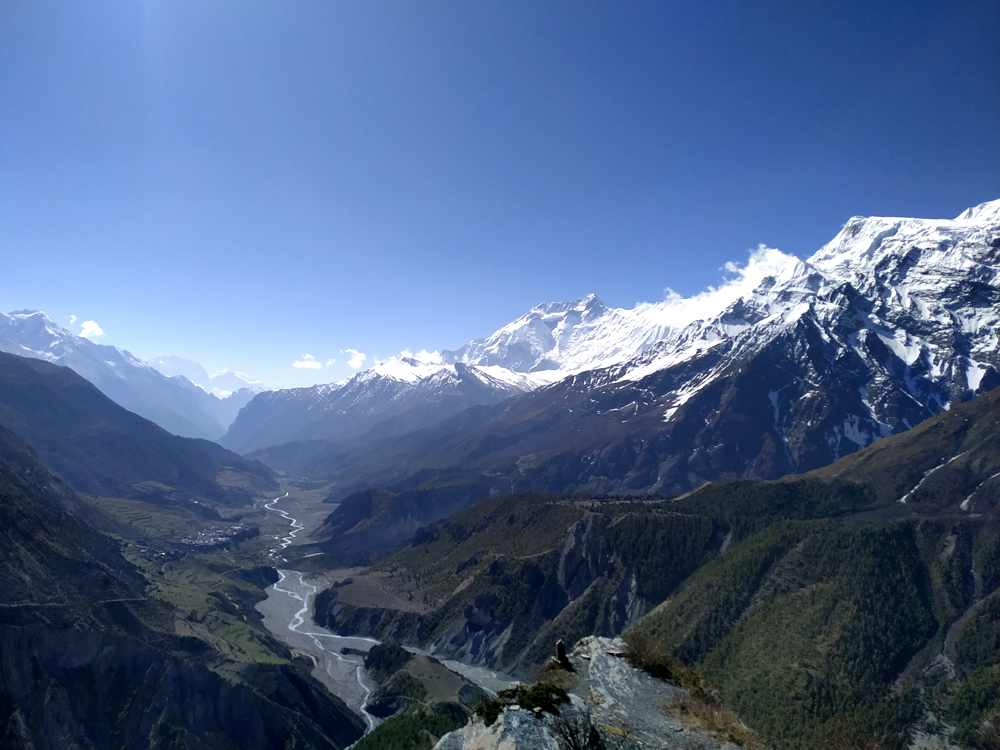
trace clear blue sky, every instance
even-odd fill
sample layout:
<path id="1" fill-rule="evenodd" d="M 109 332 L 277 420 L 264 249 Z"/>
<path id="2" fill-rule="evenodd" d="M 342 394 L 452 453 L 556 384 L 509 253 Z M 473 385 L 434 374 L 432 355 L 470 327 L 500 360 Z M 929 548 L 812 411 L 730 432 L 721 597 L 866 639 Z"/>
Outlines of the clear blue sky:
<path id="1" fill-rule="evenodd" d="M 497 328 L 539 302 L 597 294 L 610 306 L 661 300 L 666 286 L 688 295 L 720 280 L 725 261 L 742 261 L 759 242 L 805 257 L 831 238 L 852 214 L 952 217 L 968 206 L 1000 196 L 1000 2 L 540 2 L 29 2 L 0 2 L 0 309 L 43 309 L 62 324 L 95 319 L 111 342 L 146 358 L 167 353 L 246 371 L 273 386 L 301 385 L 344 377 L 349 347 L 383 359 L 404 349 L 455 347 Z M 335 365 L 316 370 L 290 367 L 304 352 Z"/>

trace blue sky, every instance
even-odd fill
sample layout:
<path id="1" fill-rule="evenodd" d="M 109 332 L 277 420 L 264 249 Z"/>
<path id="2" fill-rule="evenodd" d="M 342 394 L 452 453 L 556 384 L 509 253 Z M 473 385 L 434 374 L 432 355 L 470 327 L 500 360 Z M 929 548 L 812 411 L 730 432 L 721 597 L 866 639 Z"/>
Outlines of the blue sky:
<path id="1" fill-rule="evenodd" d="M 403 350 L 451 348 L 491 332 L 539 302 L 596 294 L 613 307 L 661 300 L 667 286 L 686 296 L 722 280 L 724 263 L 743 260 L 760 242 L 805 257 L 831 238 L 852 214 L 952 217 L 968 206 L 1000 196 L 1000 2 L 404 2 L 13 2 L 0 3 L 0 309 L 43 309 L 58 322 L 96 320 L 109 342 L 146 358 L 169 353 L 201 361 L 211 372 L 227 365 L 282 387 L 334 380 L 350 373 L 348 348 L 382 359 Z M 293 368 L 304 352 L 330 367 Z"/>

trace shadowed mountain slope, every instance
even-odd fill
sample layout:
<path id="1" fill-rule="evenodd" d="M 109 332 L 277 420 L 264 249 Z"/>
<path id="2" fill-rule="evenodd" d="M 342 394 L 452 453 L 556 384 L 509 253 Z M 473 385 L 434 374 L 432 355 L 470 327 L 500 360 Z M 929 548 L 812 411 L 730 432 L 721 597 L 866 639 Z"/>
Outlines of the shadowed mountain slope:
<path id="1" fill-rule="evenodd" d="M 259 463 L 249 461 L 209 441 L 175 436 L 149 421 L 122 408 L 70 369 L 38 360 L 0 353 L 0 421 L 35 449 L 44 462 L 79 492 L 181 502 L 199 500 L 222 504 L 249 504 L 254 492 L 277 487 L 268 469 Z"/>
<path id="2" fill-rule="evenodd" d="M 245 406 L 220 442 L 229 449 L 247 453 L 291 442 L 327 440 L 325 450 L 336 452 L 375 440 L 421 429 L 474 405 L 494 404 L 536 386 L 528 377 L 496 367 L 471 367 L 459 362 L 451 365 L 421 363 L 411 358 L 380 363 L 343 382 L 261 393 Z"/>
<path id="3" fill-rule="evenodd" d="M 903 433 L 881 440 L 863 451 L 850 455 L 831 465 L 811 472 L 812 476 L 824 478 L 842 478 L 872 486 L 881 502 L 899 501 L 922 509 L 957 510 L 972 513 L 988 513 L 995 510 L 1000 492 L 1000 387 L 974 400 L 957 406 Z"/>
<path id="4" fill-rule="evenodd" d="M 98 600 L 143 596 L 145 583 L 140 574 L 120 554 L 116 543 L 93 528 L 81 516 L 87 509 L 72 490 L 51 475 L 39 461 L 36 453 L 5 426 L 0 425 L 0 456 L 4 462 L 0 488 L 2 522 L 0 526 L 3 554 L 0 582 L 5 607 L 32 603 L 87 604 Z"/>
<path id="5" fill-rule="evenodd" d="M 155 599 L 140 571 L 120 554 L 117 543 L 95 530 L 74 512 L 86 504 L 39 462 L 36 454 L 9 430 L 0 427 L 0 536 L 3 550 L 0 571 L 0 746 L 11 749 L 71 747 L 226 748 L 315 747 L 336 750 L 352 743 L 362 732 L 364 722 L 296 665 L 272 656 L 272 663 L 227 666 L 240 670 L 240 679 L 225 678 L 211 668 L 226 665 L 226 658 L 202 640 L 174 635 L 174 613 L 164 601 Z"/>

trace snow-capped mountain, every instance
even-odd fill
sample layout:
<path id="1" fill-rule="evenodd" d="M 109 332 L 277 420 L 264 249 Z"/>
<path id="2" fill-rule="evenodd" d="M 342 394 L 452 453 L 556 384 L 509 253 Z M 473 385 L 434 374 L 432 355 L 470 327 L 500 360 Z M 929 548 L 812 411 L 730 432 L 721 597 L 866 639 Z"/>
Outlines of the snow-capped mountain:
<path id="1" fill-rule="evenodd" d="M 735 276 L 720 287 L 685 300 L 674 294 L 661 303 L 639 305 L 632 309 L 607 308 L 594 294 L 575 301 L 541 304 L 487 338 L 473 340 L 460 349 L 431 354 L 421 359 L 403 357 L 384 362 L 338 383 L 272 392 L 260 395 L 237 418 L 221 442 L 232 450 L 247 452 L 292 441 L 330 439 L 344 442 L 374 439 L 425 427 L 469 406 L 494 404 L 505 398 L 559 381 L 568 375 L 632 358 L 695 318 L 720 312 L 733 300 L 792 259 L 775 249 L 759 248 L 745 268 L 734 269 Z M 462 398 L 455 398 L 456 386 Z"/>
<path id="2" fill-rule="evenodd" d="M 257 395 L 240 413 L 221 441 L 224 446 L 242 453 L 294 441 L 332 439 L 345 445 L 408 432 L 434 423 L 470 406 L 495 403 L 538 386 L 531 378 L 499 367 L 472 367 L 462 363 L 448 364 L 422 362 L 412 358 L 402 358 L 380 363 L 345 380 L 311 387 L 267 392 Z"/>
<path id="3" fill-rule="evenodd" d="M 127 351 L 113 346 L 98 344 L 57 325 L 40 311 L 18 311 L 10 313 L 0 313 L 0 351 L 44 360 L 69 367 L 99 388 L 104 394 L 123 407 L 158 424 L 169 432 L 186 437 L 216 439 L 223 434 L 240 409 L 254 394 L 250 389 L 221 400 L 182 376 L 169 377 Z"/>
<path id="4" fill-rule="evenodd" d="M 149 364 L 168 377 L 183 376 L 199 387 L 221 399 L 225 399 L 247 388 L 252 394 L 266 390 L 261 382 L 241 372 L 225 368 L 211 376 L 200 363 L 173 355 L 163 355 L 149 360 Z"/>
<path id="5" fill-rule="evenodd" d="M 491 337 L 444 356 L 480 361 L 491 358 L 531 371 L 546 357 L 569 369 L 587 357 L 587 329 L 609 337 L 599 348 L 611 350 L 609 331 L 614 327 L 640 352 L 617 363 L 580 371 L 479 413 L 475 425 L 460 415 L 418 435 L 401 437 L 370 453 L 348 453 L 334 461 L 340 476 L 376 481 L 425 467 L 501 471 L 522 487 L 598 491 L 678 492 L 713 479 L 739 476 L 770 478 L 823 466 L 882 437 L 905 430 L 957 402 L 1000 385 L 1000 200 L 969 209 L 955 220 L 852 217 L 837 237 L 806 261 L 770 252 L 766 263 L 772 270 L 711 314 L 675 327 L 665 322 L 654 335 L 646 324 L 627 326 L 622 312 L 609 310 L 593 298 L 560 306 L 541 306 Z"/>
<path id="6" fill-rule="evenodd" d="M 210 376 L 211 392 L 221 398 L 226 398 L 233 394 L 244 390 L 248 390 L 255 393 L 267 390 L 261 381 L 252 378 L 241 372 L 225 368 Z"/>
<path id="7" fill-rule="evenodd" d="M 757 350 L 805 322 L 813 324 L 837 357 L 854 356 L 862 359 L 871 377 L 865 387 L 871 397 L 871 411 L 883 435 L 889 422 L 877 417 L 889 408 L 884 391 L 898 380 L 907 403 L 937 412 L 956 398 L 963 400 L 997 385 L 1000 313 L 1000 200 L 969 209 L 953 221 L 939 221 L 903 218 L 853 217 L 833 240 L 804 262 L 790 257 L 778 274 L 765 277 L 755 289 L 735 301 L 718 316 L 672 331 L 643 355 L 627 363 L 619 379 L 633 381 L 700 356 L 717 347 L 732 347 L 734 351 Z M 902 430 L 912 425 L 903 417 Z"/>
<path id="8" fill-rule="evenodd" d="M 730 268 L 735 275 L 719 286 L 690 298 L 683 298 L 673 292 L 663 302 L 638 305 L 633 309 L 607 308 L 595 294 L 570 302 L 548 303 L 536 306 L 519 318 L 488 337 L 472 341 L 456 351 L 441 351 L 442 362 L 459 362 L 479 366 L 497 366 L 521 373 L 530 373 L 537 384 L 554 382 L 567 375 L 625 361 L 642 353 L 652 345 L 693 321 L 708 318 L 720 313 L 731 303 L 757 286 L 763 278 L 778 272 L 795 259 L 777 250 L 762 246 L 751 255 L 750 262 L 743 268 Z"/>

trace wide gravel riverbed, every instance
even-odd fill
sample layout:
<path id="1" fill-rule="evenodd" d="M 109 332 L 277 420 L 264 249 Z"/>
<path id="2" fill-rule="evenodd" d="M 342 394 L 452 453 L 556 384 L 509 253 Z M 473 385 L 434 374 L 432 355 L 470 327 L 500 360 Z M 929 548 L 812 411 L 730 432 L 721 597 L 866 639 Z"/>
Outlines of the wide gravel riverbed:
<path id="1" fill-rule="evenodd" d="M 347 648 L 366 651 L 378 641 L 365 638 L 344 637 L 331 633 L 312 622 L 310 603 L 317 590 L 317 586 L 305 579 L 300 572 L 279 569 L 280 581 L 267 589 L 268 598 L 257 605 L 257 610 L 264 614 L 264 625 L 286 645 L 312 656 L 317 666 L 313 674 L 333 693 L 341 698 L 352 708 L 362 713 L 371 728 L 379 721 L 366 712 L 367 698 L 374 687 L 364 672 L 361 656 L 354 654 L 342 654 L 340 649 Z"/>

